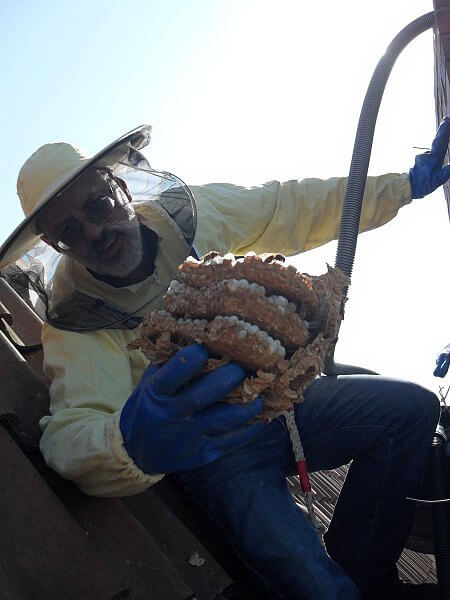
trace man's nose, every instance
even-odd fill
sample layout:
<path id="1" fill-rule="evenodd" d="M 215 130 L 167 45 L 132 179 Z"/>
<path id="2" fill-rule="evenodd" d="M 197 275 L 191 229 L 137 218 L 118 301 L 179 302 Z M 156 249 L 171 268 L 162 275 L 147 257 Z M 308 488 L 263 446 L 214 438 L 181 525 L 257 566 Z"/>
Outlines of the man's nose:
<path id="1" fill-rule="evenodd" d="M 101 224 L 92 223 L 88 221 L 84 221 L 82 225 L 85 237 L 88 240 L 96 240 L 100 238 L 102 234 L 102 230 L 103 228 Z"/>

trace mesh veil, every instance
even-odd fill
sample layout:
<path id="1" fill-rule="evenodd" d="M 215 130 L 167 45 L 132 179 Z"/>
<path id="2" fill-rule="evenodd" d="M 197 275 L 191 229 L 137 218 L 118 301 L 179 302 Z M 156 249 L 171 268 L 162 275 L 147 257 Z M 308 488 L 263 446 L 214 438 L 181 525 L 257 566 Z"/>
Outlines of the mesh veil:
<path id="1" fill-rule="evenodd" d="M 10 256 L 17 257 L 18 251 L 28 244 L 26 251 L 2 270 L 1 274 L 24 299 L 48 322 L 57 328 L 74 331 L 91 331 L 103 328 L 131 329 L 137 326 L 151 306 L 156 306 L 176 273 L 177 266 L 190 254 L 194 253 L 192 246 L 196 228 L 196 211 L 194 198 L 188 186 L 173 174 L 152 169 L 141 149 L 150 139 L 135 131 L 92 159 L 83 169 L 16 230 L 0 250 L 0 259 Z M 133 235 L 121 233 L 121 227 L 128 227 L 131 213 L 137 219 L 143 247 L 155 247 L 154 271 L 140 283 L 124 287 L 116 287 L 98 277 L 96 270 L 79 260 L 70 250 L 62 252 L 43 241 L 42 224 L 75 202 L 84 207 L 84 193 L 88 198 L 96 189 L 97 183 L 87 185 L 86 181 L 104 181 L 96 175 L 104 173 L 114 194 L 127 198 L 127 217 L 122 224 L 118 216 L 112 222 L 111 244 L 113 251 L 117 244 L 119 249 L 112 257 L 107 234 L 101 243 L 103 264 L 130 253 L 124 243 Z M 120 207 L 113 211 L 120 214 Z M 116 226 L 120 234 L 114 233 Z"/>

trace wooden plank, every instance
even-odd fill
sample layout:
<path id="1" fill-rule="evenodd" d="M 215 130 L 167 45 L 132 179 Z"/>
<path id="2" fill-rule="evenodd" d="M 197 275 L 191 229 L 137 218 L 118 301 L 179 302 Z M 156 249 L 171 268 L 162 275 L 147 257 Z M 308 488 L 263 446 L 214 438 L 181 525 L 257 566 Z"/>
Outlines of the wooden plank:
<path id="1" fill-rule="evenodd" d="M 171 561 L 171 557 L 166 555 L 153 538 L 130 512 L 121 499 L 115 498 L 97 498 L 88 496 L 80 492 L 72 483 L 61 478 L 42 462 L 39 469 L 64 506 L 83 529 L 90 540 L 106 559 L 109 566 L 121 581 L 126 580 L 131 588 L 128 600 L 185 600 L 191 596 L 193 592 Z M 160 517 L 156 513 L 155 520 Z"/>
<path id="2" fill-rule="evenodd" d="M 13 318 L 13 327 L 16 334 L 20 339 L 24 346 L 33 346 L 41 344 L 41 337 L 42 321 L 36 313 L 31 308 L 1 276 L 0 278 L 0 300 L 5 306 L 11 314 Z"/>
<path id="3" fill-rule="evenodd" d="M 152 492 L 156 494 L 161 501 L 165 504 L 201 543 L 215 560 L 227 574 L 231 577 L 233 581 L 243 585 L 247 588 L 248 575 L 241 561 L 237 558 L 230 545 L 226 544 L 221 540 L 217 539 L 216 535 L 209 529 L 205 525 L 199 516 L 195 514 L 193 508 L 180 491 L 169 475 L 152 487 Z M 251 597 L 250 584 L 248 584 L 247 596 Z"/>
<path id="4" fill-rule="evenodd" d="M 12 315 L 11 314 L 4 304 L 0 301 L 0 319 L 3 320 L 10 325 L 12 325 L 13 321 Z"/>
<path id="5" fill-rule="evenodd" d="M 4 332 L 6 336 L 25 358 L 32 370 L 39 379 L 48 386 L 50 382 L 47 377 L 43 374 L 42 366 L 43 360 L 43 352 L 41 342 L 42 321 L 39 317 L 17 293 L 11 287 L 1 276 L 0 278 L 0 301 L 10 316 L 0 311 L 0 316 L 4 317 L 0 322 L 0 329 Z"/>
<path id="6" fill-rule="evenodd" d="M 30 446 L 38 446 L 41 433 L 38 423 L 40 418 L 48 413 L 49 400 L 47 387 L 35 375 L 23 357 L 6 337 L 4 333 L 0 331 L 0 414 L 13 413 L 17 415 L 23 434 L 23 439 L 27 441 Z"/>
<path id="7" fill-rule="evenodd" d="M 178 571 L 194 592 L 197 600 L 212 600 L 232 584 L 232 579 L 224 570 L 201 542 L 175 514 L 156 494 L 152 488 L 141 494 L 123 499 L 125 503 L 167 555 Z M 200 561 L 193 560 L 196 555 Z M 185 498 L 180 501 L 186 502 Z"/>
<path id="8" fill-rule="evenodd" d="M 0 425 L 0 455 L 2 459 L 2 468 L 0 472 L 0 563 L 2 567 L 0 574 L 0 588 L 10 590 L 12 598 L 40 600 L 80 600 L 104 600 L 116 598 L 128 587 L 126 582 L 119 582 L 83 531 L 64 508 L 5 430 Z"/>

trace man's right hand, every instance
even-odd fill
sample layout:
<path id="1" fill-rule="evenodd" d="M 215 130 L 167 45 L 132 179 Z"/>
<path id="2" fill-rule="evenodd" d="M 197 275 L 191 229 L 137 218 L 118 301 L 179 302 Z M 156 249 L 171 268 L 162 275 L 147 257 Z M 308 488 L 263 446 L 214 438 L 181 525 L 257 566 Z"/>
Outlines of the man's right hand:
<path id="1" fill-rule="evenodd" d="M 221 457 L 230 451 L 247 443 L 262 429 L 262 422 L 249 425 L 248 421 L 262 413 L 262 401 L 259 397 L 247 404 L 229 404 L 221 401 L 245 378 L 244 370 L 236 363 L 230 363 L 190 382 L 192 378 L 201 372 L 208 360 L 208 352 L 203 346 L 193 345 L 178 351 L 163 367 L 149 365 L 139 384 L 122 409 L 120 420 L 120 428 L 127 452 L 139 468 L 147 474 L 165 473 L 195 469 Z"/>

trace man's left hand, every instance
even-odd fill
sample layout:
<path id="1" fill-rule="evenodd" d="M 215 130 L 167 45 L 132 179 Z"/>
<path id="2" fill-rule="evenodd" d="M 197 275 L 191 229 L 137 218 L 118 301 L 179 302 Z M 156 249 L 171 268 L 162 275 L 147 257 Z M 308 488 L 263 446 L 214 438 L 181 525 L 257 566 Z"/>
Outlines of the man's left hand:
<path id="1" fill-rule="evenodd" d="M 450 118 L 447 117 L 442 120 L 432 145 L 431 151 L 416 156 L 414 167 L 410 169 L 409 175 L 412 193 L 412 198 L 421 198 L 431 193 L 446 182 L 450 177 L 450 165 L 443 168 L 442 167 L 449 143 L 450 133 Z"/>
<path id="2" fill-rule="evenodd" d="M 433 375 L 437 377 L 445 377 L 448 371 L 450 363 L 450 344 L 448 344 L 444 350 L 439 354 L 436 360 L 436 366 Z"/>

